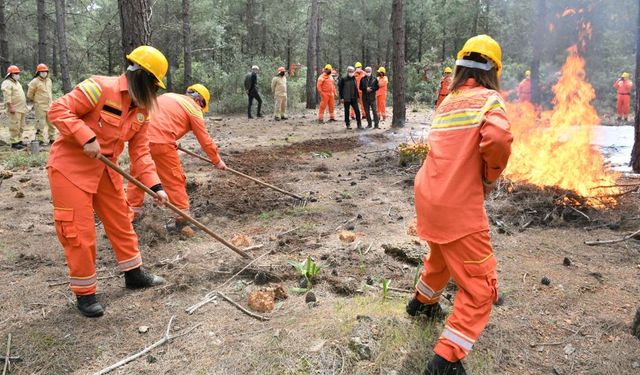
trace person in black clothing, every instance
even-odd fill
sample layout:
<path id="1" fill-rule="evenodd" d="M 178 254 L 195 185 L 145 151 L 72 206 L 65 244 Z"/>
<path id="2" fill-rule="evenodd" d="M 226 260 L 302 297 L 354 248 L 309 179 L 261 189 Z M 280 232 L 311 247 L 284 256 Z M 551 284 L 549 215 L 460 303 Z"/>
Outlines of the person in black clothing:
<path id="1" fill-rule="evenodd" d="M 338 85 L 339 90 L 340 100 L 344 105 L 345 121 L 347 129 L 351 129 L 350 122 L 349 110 L 351 106 L 355 113 L 357 124 L 357 129 L 362 129 L 361 118 L 358 102 L 359 97 L 355 76 L 355 68 L 351 66 L 347 67 L 347 75 L 341 78 Z"/>
<path id="2" fill-rule="evenodd" d="M 245 89 L 248 96 L 248 117 L 249 119 L 253 118 L 251 113 L 251 109 L 254 99 L 257 100 L 257 117 L 263 117 L 261 113 L 262 101 L 258 91 L 257 82 L 257 74 L 259 70 L 259 66 L 253 65 L 250 72 L 245 76 Z"/>
<path id="3" fill-rule="evenodd" d="M 376 93 L 379 88 L 377 78 L 372 75 L 372 67 L 365 67 L 365 76 L 360 81 L 360 91 L 362 92 L 364 109 L 366 118 L 368 124 L 367 129 L 372 127 L 371 111 L 373 114 L 374 128 L 379 129 L 379 117 L 377 109 L 376 97 Z"/>

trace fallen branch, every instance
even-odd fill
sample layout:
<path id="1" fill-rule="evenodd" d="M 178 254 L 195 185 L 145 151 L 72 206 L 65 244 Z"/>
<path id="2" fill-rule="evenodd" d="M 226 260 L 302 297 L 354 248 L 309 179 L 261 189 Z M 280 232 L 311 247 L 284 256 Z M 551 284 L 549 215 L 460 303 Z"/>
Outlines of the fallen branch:
<path id="1" fill-rule="evenodd" d="M 6 348 L 6 354 L 4 360 L 4 365 L 2 375 L 6 375 L 7 372 L 10 366 L 10 358 L 11 342 L 12 336 L 9 332 L 8 336 Z"/>
<path id="2" fill-rule="evenodd" d="M 407 293 L 411 294 L 415 293 L 415 290 L 401 289 L 402 288 L 387 287 L 388 290 L 391 291 L 402 293 Z M 376 287 L 380 289 L 383 289 L 383 287 L 379 285 L 373 285 Z"/>
<path id="3" fill-rule="evenodd" d="M 259 249 L 265 246 L 263 245 L 265 244 L 258 244 L 256 245 L 250 246 L 244 249 L 245 253 L 246 252 Z"/>
<path id="4" fill-rule="evenodd" d="M 618 239 L 610 240 L 603 240 L 589 241 L 585 241 L 585 244 L 590 246 L 604 244 L 612 244 L 622 242 L 631 239 L 640 234 L 640 230 L 638 230 L 628 235 Z"/>
<path id="5" fill-rule="evenodd" d="M 568 206 L 570 209 L 586 218 L 589 221 L 591 221 L 591 218 L 587 215 L 581 211 L 571 206 Z"/>
<path id="6" fill-rule="evenodd" d="M 260 315 L 254 313 L 248 310 L 231 299 L 221 292 L 217 292 L 217 295 L 234 306 L 247 315 L 262 321 L 266 321 L 270 320 L 270 318 Z"/>
<path id="7" fill-rule="evenodd" d="M 165 344 L 176 338 L 187 335 L 202 324 L 199 323 L 192 327 L 179 334 L 175 335 L 170 334 L 173 321 L 176 316 L 172 316 L 169 321 L 165 334 L 162 338 L 151 345 L 145 348 L 139 352 L 116 363 L 98 372 L 94 373 L 94 375 L 101 375 L 106 374 L 139 358 L 155 348 Z"/>
<path id="8" fill-rule="evenodd" d="M 395 151 L 394 149 L 383 149 L 381 150 L 377 150 L 361 152 L 360 154 L 367 154 L 380 153 L 384 152 Z"/>
<path id="9" fill-rule="evenodd" d="M 278 234 L 277 233 L 276 237 L 279 238 L 286 235 L 296 231 L 299 229 L 300 229 L 300 227 L 296 227 L 292 229 Z"/>
<path id="10" fill-rule="evenodd" d="M 352 219 L 346 221 L 341 224 L 335 229 L 336 231 L 340 230 L 343 226 L 355 221 L 356 220 L 359 218 L 357 216 Z"/>
<path id="11" fill-rule="evenodd" d="M 201 307 L 207 304 L 216 300 L 218 292 L 214 290 L 208 293 L 202 300 L 184 310 L 190 315 L 192 314 Z M 256 258 L 251 261 L 239 271 L 233 275 L 217 288 L 221 288 L 225 286 L 254 263 L 265 256 L 271 253 L 271 251 L 269 251 Z"/>

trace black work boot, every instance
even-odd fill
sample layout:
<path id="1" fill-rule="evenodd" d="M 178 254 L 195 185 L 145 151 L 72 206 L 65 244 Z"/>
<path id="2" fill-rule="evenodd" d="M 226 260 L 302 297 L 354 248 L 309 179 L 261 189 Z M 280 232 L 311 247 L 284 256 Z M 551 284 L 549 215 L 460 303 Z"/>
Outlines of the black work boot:
<path id="1" fill-rule="evenodd" d="M 131 289 L 137 289 L 150 287 L 160 285 L 165 283 L 165 279 L 159 276 L 148 273 L 139 267 L 134 269 L 124 272 L 126 288 Z"/>
<path id="2" fill-rule="evenodd" d="M 465 375 L 467 374 L 461 362 L 461 361 L 454 362 L 450 362 L 440 356 L 436 354 L 434 358 L 429 362 L 423 374 L 424 375 Z"/>
<path id="3" fill-rule="evenodd" d="M 87 317 L 99 317 L 104 314 L 104 310 L 102 306 L 98 303 L 95 293 L 90 295 L 77 295 L 77 307 L 82 314 Z"/>
<path id="4" fill-rule="evenodd" d="M 17 143 L 12 143 L 11 146 L 12 149 L 21 150 L 25 148 L 26 146 L 21 142 L 15 142 Z"/>
<path id="5" fill-rule="evenodd" d="M 424 304 L 419 301 L 415 297 L 407 303 L 406 308 L 406 312 L 410 315 L 415 317 L 420 316 L 426 317 L 427 319 L 438 320 L 443 320 L 446 316 L 446 315 L 439 303 L 431 304 Z"/>

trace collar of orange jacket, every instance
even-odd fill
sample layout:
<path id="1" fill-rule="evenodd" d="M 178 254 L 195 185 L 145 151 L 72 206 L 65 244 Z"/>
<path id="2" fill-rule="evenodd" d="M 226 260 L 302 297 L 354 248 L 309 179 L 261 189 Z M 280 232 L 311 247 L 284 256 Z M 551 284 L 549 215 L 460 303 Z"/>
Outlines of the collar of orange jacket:
<path id="1" fill-rule="evenodd" d="M 126 75 L 123 74 L 119 76 L 118 81 L 120 91 L 128 91 L 128 83 Z"/>

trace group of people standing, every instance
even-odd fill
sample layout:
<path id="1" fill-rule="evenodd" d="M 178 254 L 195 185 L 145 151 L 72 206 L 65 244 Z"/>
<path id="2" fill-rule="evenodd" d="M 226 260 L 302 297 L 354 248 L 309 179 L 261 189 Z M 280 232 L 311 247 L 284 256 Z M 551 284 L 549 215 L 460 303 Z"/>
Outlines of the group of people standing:
<path id="1" fill-rule="evenodd" d="M 23 141 L 23 135 L 26 125 L 26 115 L 29 110 L 27 103 L 27 98 L 33 102 L 33 109 L 35 113 L 35 126 L 36 132 L 35 139 L 42 145 L 55 142 L 55 127 L 47 120 L 47 113 L 52 100 L 52 82 L 49 76 L 49 68 L 44 64 L 37 65 L 33 79 L 29 82 L 26 96 L 20 82 L 21 70 L 18 66 L 14 65 L 9 66 L 1 86 L 2 91 L 9 120 L 9 130 L 10 136 L 9 141 L 12 148 L 19 150 L 25 148 Z M 45 129 L 47 133 L 45 137 Z"/>
<path id="2" fill-rule="evenodd" d="M 324 113 L 328 108 L 329 114 L 329 121 L 336 121 L 335 114 L 335 101 L 337 92 L 340 103 L 344 105 L 344 120 L 347 129 L 351 129 L 351 120 L 355 119 L 359 130 L 363 129 L 362 122 L 363 116 L 367 121 L 367 128 L 379 129 L 380 120 L 386 120 L 386 102 L 388 81 L 385 67 L 378 67 L 377 76 L 373 76 L 373 70 L 370 66 L 362 69 L 362 64 L 358 62 L 353 66 L 347 67 L 347 73 L 338 79 L 336 88 L 335 72 L 330 64 L 325 65 L 323 73 L 317 79 L 317 90 L 321 97 L 318 115 L 318 122 L 324 123 Z"/>

